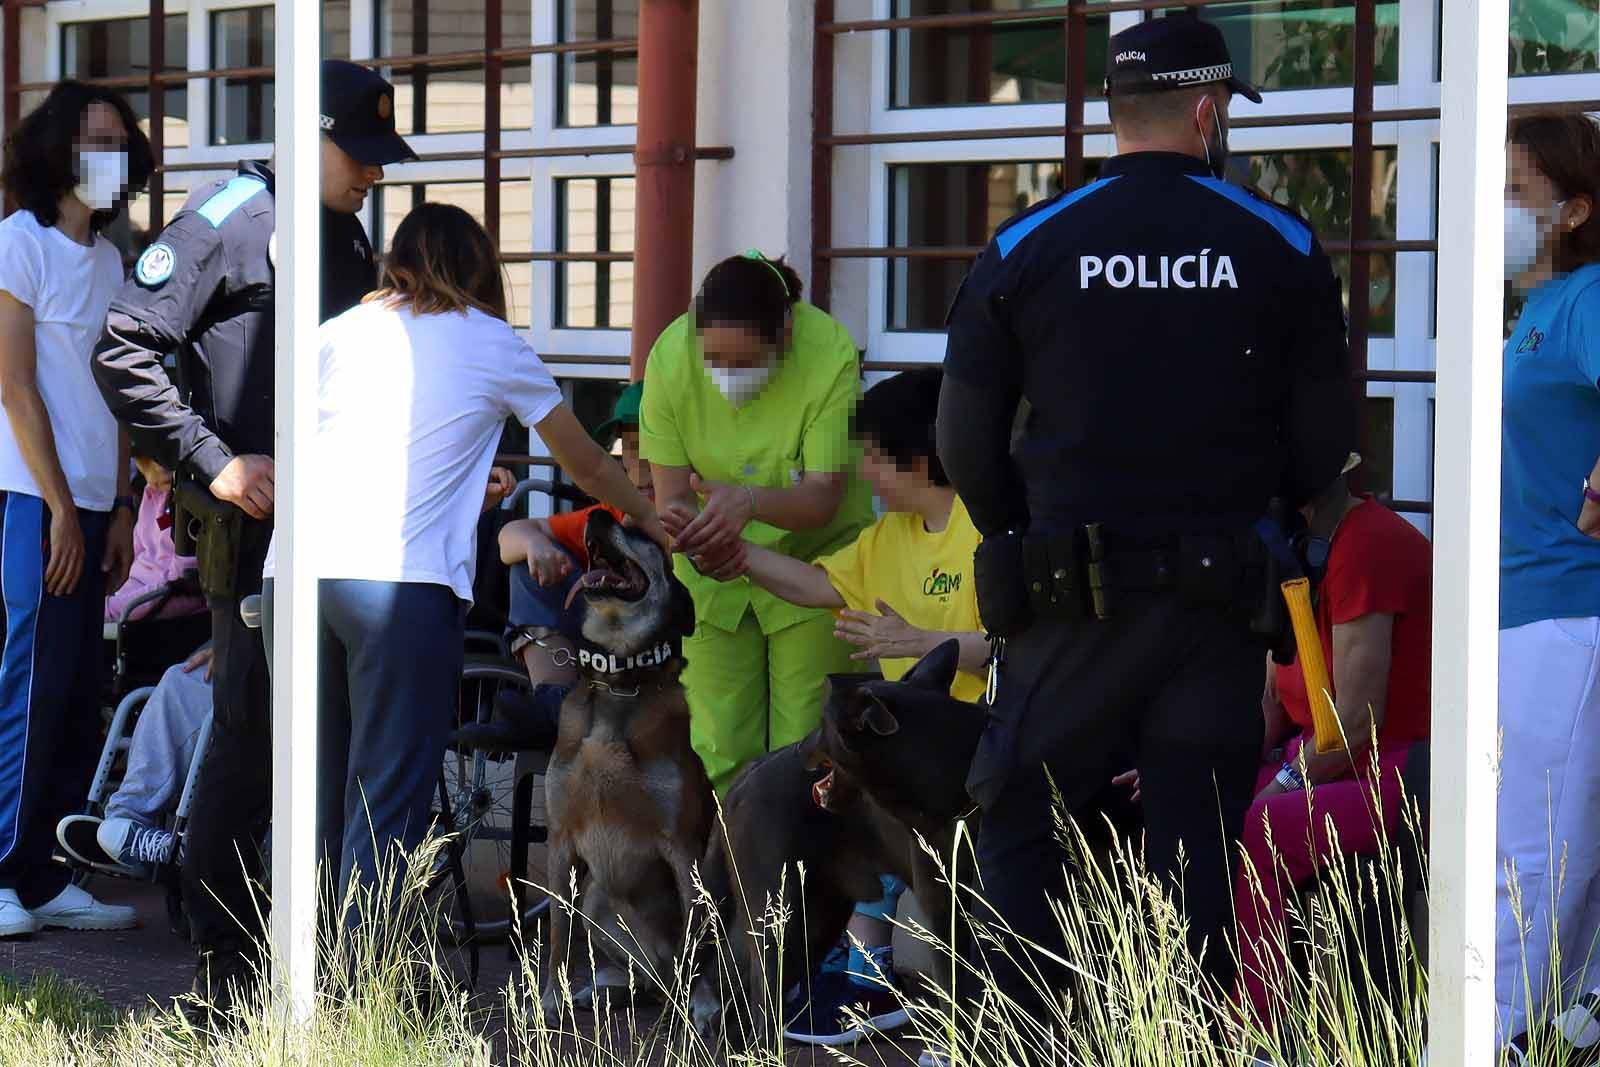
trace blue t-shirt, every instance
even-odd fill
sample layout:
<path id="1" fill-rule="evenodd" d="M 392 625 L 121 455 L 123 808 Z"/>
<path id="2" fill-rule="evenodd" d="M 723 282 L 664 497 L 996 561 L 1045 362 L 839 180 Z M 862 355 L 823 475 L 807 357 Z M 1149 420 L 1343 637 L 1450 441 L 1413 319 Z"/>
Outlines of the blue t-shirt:
<path id="1" fill-rule="evenodd" d="M 1600 457 L 1600 265 L 1592 264 L 1548 282 L 1533 292 L 1504 349 L 1501 585 L 1500 624 L 1502 630 L 1542 620 L 1600 615 L 1600 542 L 1581 533 L 1575 523 L 1583 504 L 1582 483 Z"/>

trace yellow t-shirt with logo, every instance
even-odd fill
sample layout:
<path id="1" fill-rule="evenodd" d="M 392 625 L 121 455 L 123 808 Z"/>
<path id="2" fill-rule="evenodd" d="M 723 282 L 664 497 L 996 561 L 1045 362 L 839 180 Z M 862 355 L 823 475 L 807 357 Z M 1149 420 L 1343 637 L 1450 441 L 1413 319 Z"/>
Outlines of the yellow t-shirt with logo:
<path id="1" fill-rule="evenodd" d="M 877 601 L 883 600 L 915 628 L 941 632 L 981 632 L 972 563 L 981 538 L 959 497 L 955 499 L 947 526 L 937 534 L 928 531 L 920 515 L 904 512 L 887 513 L 846 547 L 815 562 L 824 569 L 833 587 L 851 610 L 877 612 Z M 951 689 L 952 697 L 976 703 L 986 690 L 984 677 L 960 671 Z M 879 662 L 883 675 L 890 680 L 899 680 L 916 664 L 914 659 L 885 659 Z"/>

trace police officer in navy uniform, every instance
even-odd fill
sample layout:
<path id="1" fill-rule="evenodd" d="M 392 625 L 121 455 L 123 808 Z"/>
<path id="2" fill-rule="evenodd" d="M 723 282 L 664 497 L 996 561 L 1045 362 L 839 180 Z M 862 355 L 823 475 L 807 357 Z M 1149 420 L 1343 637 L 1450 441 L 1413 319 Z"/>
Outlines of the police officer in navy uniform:
<path id="1" fill-rule="evenodd" d="M 141 452 L 178 473 L 180 505 L 197 534 L 201 579 L 211 605 L 216 657 L 213 732 L 196 787 L 182 868 L 183 895 L 200 955 L 192 1007 L 227 1008 L 237 984 L 253 978 L 264 938 L 248 879 L 263 873 L 258 851 L 270 814 L 271 758 L 268 682 L 261 640 L 239 619 L 238 602 L 259 590 L 274 504 L 274 175 L 267 164 L 244 162 L 234 177 L 200 188 L 137 262 L 132 277 L 112 304 L 93 370 L 108 404 Z M 377 264 L 357 213 L 387 164 L 416 157 L 395 130 L 392 86 L 376 73 L 351 63 L 325 60 L 321 73 L 322 318 L 327 319 L 355 305 L 375 285 Z M 174 355 L 177 375 L 169 375 L 165 360 Z"/>
<path id="2" fill-rule="evenodd" d="M 1257 526 L 1275 497 L 1297 507 L 1336 476 L 1351 450 L 1355 417 L 1340 286 L 1312 231 L 1297 215 L 1223 179 L 1231 98 L 1261 96 L 1237 77 L 1217 28 L 1188 14 L 1146 21 L 1111 38 L 1106 89 L 1119 151 L 1093 183 L 1038 204 L 1004 224 L 973 267 L 951 310 L 938 431 L 940 457 L 985 540 L 976 568 L 983 622 L 996 635 L 995 712 L 967 784 L 984 811 L 978 846 L 985 896 L 1020 936 L 1048 946 L 1061 940 L 1044 895 L 1061 891 L 1062 854 L 1053 845 L 1048 770 L 1070 813 L 1093 825 L 1114 775 L 1139 767 L 1147 860 L 1154 874 L 1174 884 L 1180 874 L 1192 945 L 1208 974 L 1228 986 L 1234 965 L 1226 944 L 1231 908 L 1232 848 L 1251 798 L 1264 730 L 1260 704 L 1267 639 L 1258 620 L 1272 605 Z M 1034 1004 L 1027 981 L 999 961 L 1010 994 Z M 1022 399 L 1030 406 L 1016 442 L 1012 428 Z"/>

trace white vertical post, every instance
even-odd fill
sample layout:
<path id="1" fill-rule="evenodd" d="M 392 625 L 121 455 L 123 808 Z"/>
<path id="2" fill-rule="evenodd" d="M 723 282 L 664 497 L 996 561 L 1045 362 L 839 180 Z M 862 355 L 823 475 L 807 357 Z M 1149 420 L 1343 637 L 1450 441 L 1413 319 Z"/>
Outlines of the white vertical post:
<path id="1" fill-rule="evenodd" d="M 316 855 L 317 589 L 312 546 L 314 540 L 305 473 L 311 470 L 317 419 L 317 332 L 320 294 L 320 6 L 299 0 L 277 0 L 276 7 L 276 405 L 276 568 L 274 611 L 273 732 L 272 936 L 279 981 L 295 1018 L 310 1018 L 315 990 Z"/>
<path id="2" fill-rule="evenodd" d="M 1486 1067 L 1497 1060 L 1494 1038 L 1494 915 L 1499 581 L 1504 139 L 1506 122 L 1508 7 L 1506 0 L 1444 0 L 1443 21 L 1438 307 L 1432 754 L 1429 1061 L 1453 1067 Z"/>

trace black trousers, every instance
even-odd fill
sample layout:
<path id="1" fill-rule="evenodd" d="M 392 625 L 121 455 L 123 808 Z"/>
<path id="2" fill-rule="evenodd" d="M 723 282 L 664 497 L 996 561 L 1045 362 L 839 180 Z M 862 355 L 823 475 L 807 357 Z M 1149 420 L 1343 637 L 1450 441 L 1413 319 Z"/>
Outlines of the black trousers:
<path id="1" fill-rule="evenodd" d="M 1208 976 L 1230 989 L 1235 963 L 1230 941 L 1234 850 L 1253 791 L 1264 729 L 1260 706 L 1266 650 L 1244 624 L 1217 611 L 1166 595 L 1123 599 L 1114 618 L 1042 625 L 1009 642 L 993 722 L 981 742 L 968 785 L 984 812 L 977 843 L 984 898 L 1021 938 L 1060 950 L 1063 936 L 1046 900 L 1062 891 L 1066 856 L 1055 839 L 1048 771 L 1069 814 L 1088 825 L 1101 825 L 1111 777 L 1136 767 L 1141 773 L 1145 855 L 1150 871 L 1179 895 L 1190 924 L 1190 945 Z M 989 962 L 1002 989 L 1031 1011 L 1042 1008 L 1026 970 L 993 953 Z M 1045 988 L 1069 988 L 1065 974 L 1054 979 L 1046 972 Z"/>
<path id="2" fill-rule="evenodd" d="M 183 893 L 194 941 L 203 950 L 255 952 L 265 938 L 266 899 L 256 891 L 266 871 L 260 845 L 270 820 L 272 760 L 270 694 L 264 649 L 259 632 L 245 627 L 239 615 L 239 601 L 261 590 L 261 573 L 272 529 L 267 523 L 245 521 L 234 597 L 211 597 L 215 660 L 213 729 L 196 783 L 181 872 Z"/>

